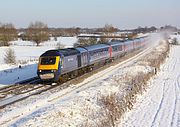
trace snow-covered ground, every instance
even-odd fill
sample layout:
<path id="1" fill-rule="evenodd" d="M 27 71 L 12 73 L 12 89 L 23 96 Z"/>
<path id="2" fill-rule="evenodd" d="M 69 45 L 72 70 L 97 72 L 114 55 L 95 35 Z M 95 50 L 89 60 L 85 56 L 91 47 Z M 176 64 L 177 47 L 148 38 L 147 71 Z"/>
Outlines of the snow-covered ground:
<path id="1" fill-rule="evenodd" d="M 41 54 L 47 50 L 52 49 L 58 48 L 58 44 L 61 44 L 65 46 L 66 47 L 72 47 L 73 45 L 77 40 L 77 38 L 75 37 L 58 37 L 56 42 L 52 39 L 48 41 L 41 43 L 40 46 L 36 46 L 34 43 L 34 42 L 18 40 L 19 41 L 13 41 L 9 43 L 12 44 L 10 47 L 0 47 L 0 64 L 4 64 L 4 54 L 5 54 L 7 49 L 10 48 L 14 50 L 15 52 L 17 62 L 20 61 L 30 61 L 38 58 Z"/>
<path id="2" fill-rule="evenodd" d="M 91 125 L 97 126 L 98 123 L 99 111 L 102 110 L 97 100 L 103 95 L 107 95 L 113 93 L 119 92 L 122 93 L 127 91 L 127 87 L 124 87 L 123 82 L 125 82 L 125 79 L 119 80 L 119 77 L 126 75 L 127 72 L 133 75 L 137 73 L 146 73 L 151 72 L 153 68 L 148 66 L 144 66 L 138 65 L 138 59 L 142 58 L 144 55 L 139 54 L 139 55 L 127 61 L 110 67 L 86 79 L 82 82 L 78 84 L 73 84 L 69 87 L 65 89 L 60 91 L 59 89 L 54 90 L 45 92 L 39 95 L 33 96 L 27 99 L 6 107 L 4 109 L 0 109 L 0 126 L 4 127 L 9 126 L 13 127 L 20 126 L 24 127 L 25 126 L 33 127 L 44 126 L 75 126 L 86 125 L 86 123 L 91 123 Z M 124 117 L 119 126 L 125 126 L 134 127 L 132 126 L 143 127 L 164 127 L 168 126 L 179 127 L 180 125 L 180 67 L 179 68 L 180 62 L 180 46 L 173 46 L 170 53 L 169 57 L 163 66 L 161 66 L 161 70 L 149 83 L 149 87 L 147 91 L 139 97 L 137 102 L 132 111 L 127 112 Z M 147 54 L 151 51 L 150 49 L 143 52 Z M 119 83 L 123 83 L 120 86 Z"/>
<path id="3" fill-rule="evenodd" d="M 51 37 L 49 41 L 46 41 L 42 43 L 40 43 L 40 47 L 41 46 L 56 47 L 58 44 L 62 44 L 66 46 L 67 47 L 72 47 L 75 42 L 77 41 L 77 37 L 57 37 L 57 40 L 54 39 L 54 37 Z M 17 41 L 13 41 L 9 42 L 13 45 L 24 46 L 35 46 L 37 45 L 33 42 L 29 41 L 23 41 L 19 39 Z"/>
<path id="4" fill-rule="evenodd" d="M 140 55 L 122 63 L 110 67 L 86 79 L 81 83 L 74 85 L 73 84 L 68 88 L 60 91 L 52 92 L 48 91 L 41 95 L 31 97 L 24 101 L 8 106 L 4 109 L 0 111 L 1 122 L 0 123 L 1 126 L 13 126 L 11 127 L 18 126 L 58 126 L 78 126 L 84 121 L 89 118 L 90 113 L 94 110 L 94 112 L 101 110 L 99 106 L 95 103 L 100 96 L 104 94 L 109 94 L 114 91 L 114 92 L 119 91 L 118 85 L 114 82 L 119 76 L 124 74 L 123 68 L 130 71 L 126 66 L 130 64 L 131 66 L 138 59 L 142 57 L 141 53 Z M 136 66 L 138 67 L 134 71 L 142 71 L 148 72 L 149 68 L 145 68 Z M 92 115 L 90 121 L 93 121 L 94 117 Z M 147 54 L 149 50 L 143 52 Z"/>
<path id="5" fill-rule="evenodd" d="M 176 127 L 180 127 L 180 46 L 172 46 L 169 57 L 166 61 L 166 62 L 162 67 L 161 65 L 161 70 L 159 74 L 152 79 L 149 83 L 149 88 L 146 93 L 142 96 L 139 96 L 138 100 L 133 109 L 133 110 L 128 112 L 125 116 L 122 122 L 123 123 L 118 126 L 127 127 Z"/>
<path id="6" fill-rule="evenodd" d="M 6 85 L 10 85 L 20 81 L 34 77 L 36 77 L 37 65 L 38 59 L 40 55 L 44 52 L 48 50 L 57 48 L 60 44 L 65 46 L 66 47 L 72 47 L 75 42 L 77 42 L 78 38 L 76 37 L 58 37 L 56 41 L 55 41 L 53 37 L 50 40 L 42 43 L 37 47 L 35 43 L 34 42 L 18 40 L 16 41 L 12 41 L 10 42 L 11 46 L 9 47 L 4 47 L 0 47 L 0 87 L 2 87 Z M 8 48 L 10 48 L 14 50 L 16 58 L 17 63 L 18 64 L 14 65 L 5 64 L 4 60 L 4 56 Z M 23 66 L 20 70 L 17 66 L 21 65 Z"/>
<path id="7" fill-rule="evenodd" d="M 7 85 L 13 84 L 20 81 L 31 78 L 37 76 L 36 74 L 37 68 L 37 64 L 39 56 L 44 52 L 48 50 L 57 48 L 59 43 L 65 46 L 66 47 L 72 47 L 75 42 L 77 41 L 77 37 L 59 37 L 58 36 L 57 41 L 54 41 L 52 37 L 50 41 L 45 42 L 41 44 L 37 47 L 33 42 L 27 41 L 17 40 L 19 41 L 13 41 L 9 43 L 13 44 L 9 47 L 0 47 L 0 87 Z M 9 65 L 4 63 L 4 56 L 8 48 L 10 48 L 14 50 L 16 58 L 17 64 L 15 65 Z M 20 63 L 25 63 L 21 69 L 17 68 Z"/>
<path id="8" fill-rule="evenodd" d="M 176 35 L 170 35 L 170 40 L 171 38 L 170 42 L 171 41 L 175 38 L 177 39 L 179 45 L 180 43 L 180 35 L 178 34 Z"/>
<path id="9" fill-rule="evenodd" d="M 153 70 L 148 66 L 144 66 L 136 65 L 137 61 L 141 58 L 146 54 L 146 55 L 150 52 L 152 48 L 148 48 L 148 49 L 134 57 L 128 60 L 118 64 L 110 67 L 98 73 L 93 75 L 86 79 L 82 82 L 78 84 L 73 84 L 69 87 L 60 91 L 57 87 L 56 90 L 44 92 L 44 93 L 39 95 L 33 96 L 27 99 L 6 107 L 0 110 L 0 126 L 13 126 L 11 127 L 20 126 L 28 126 L 32 127 L 41 126 L 63 126 L 61 127 L 68 126 L 79 126 L 88 122 L 92 123 L 95 127 L 98 123 L 97 118 L 99 116 L 98 112 L 102 110 L 98 100 L 102 95 L 106 95 L 116 92 L 120 91 L 122 93 L 128 91 L 126 85 L 123 85 L 126 81 L 123 79 L 119 81 L 119 77 L 123 77 L 128 72 L 133 75 L 139 73 L 139 72 L 143 73 L 147 73 Z M 119 85 L 120 82 L 122 85 Z"/>
<path id="10" fill-rule="evenodd" d="M 24 65 L 20 68 L 18 68 L 15 64 L 14 66 L 2 65 L 1 68 L 3 68 L 1 69 L 6 68 L 5 70 L 0 70 L 0 87 L 8 85 L 11 85 L 20 81 L 26 80 L 27 79 L 32 78 L 37 76 L 36 72 L 37 70 L 37 64 L 33 62 L 32 64 L 30 63 L 29 63 L 26 65 Z"/>
<path id="11" fill-rule="evenodd" d="M 44 52 L 48 50 L 58 48 L 58 45 L 63 45 L 66 47 L 72 47 L 75 42 L 77 42 L 78 38 L 76 37 L 57 37 L 57 38 L 56 42 L 53 37 L 49 39 L 51 40 L 42 43 L 37 47 L 35 43 L 33 42 L 27 41 L 23 41 L 19 39 L 16 41 L 12 41 L 10 42 L 11 46 L 9 47 L 0 47 L 0 87 L 2 87 L 6 85 L 10 85 L 20 81 L 34 77 L 38 76 L 37 75 L 36 73 L 37 69 L 37 64 L 39 56 Z M 15 53 L 17 63 L 18 64 L 14 65 L 5 64 L 4 59 L 6 52 L 9 48 L 13 49 Z M 17 66 L 22 65 L 22 67 L 20 70 Z"/>

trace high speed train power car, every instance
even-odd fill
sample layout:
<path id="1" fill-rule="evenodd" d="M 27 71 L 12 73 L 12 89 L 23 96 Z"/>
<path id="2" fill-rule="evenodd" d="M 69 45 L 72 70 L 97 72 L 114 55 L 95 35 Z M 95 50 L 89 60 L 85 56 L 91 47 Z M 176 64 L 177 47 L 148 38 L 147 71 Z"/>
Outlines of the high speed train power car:
<path id="1" fill-rule="evenodd" d="M 130 51 L 136 50 L 145 46 L 147 42 L 147 37 L 140 37 L 142 38 L 138 38 L 131 40 L 121 41 L 117 41 L 109 42 L 105 44 L 98 44 L 84 47 L 70 48 L 63 49 L 49 50 L 44 53 L 40 56 L 39 61 L 37 73 L 38 77 L 43 81 L 53 81 L 58 82 L 56 81 L 62 80 L 66 78 L 70 78 L 80 73 L 86 72 L 89 69 L 91 69 L 99 64 L 102 64 L 122 56 L 127 53 L 132 52 Z"/>

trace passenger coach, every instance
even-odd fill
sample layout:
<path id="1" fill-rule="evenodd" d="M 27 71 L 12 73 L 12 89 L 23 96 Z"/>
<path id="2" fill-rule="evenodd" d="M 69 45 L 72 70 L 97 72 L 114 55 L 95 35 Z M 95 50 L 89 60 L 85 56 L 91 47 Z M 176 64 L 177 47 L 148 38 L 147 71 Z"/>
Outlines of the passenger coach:
<path id="1" fill-rule="evenodd" d="M 138 38 L 131 40 L 121 41 L 117 41 L 109 42 L 105 44 L 97 44 L 89 46 L 84 47 L 70 48 L 53 50 L 49 50 L 42 54 L 39 59 L 37 74 L 40 79 L 44 81 L 56 81 L 74 77 L 75 76 L 82 72 L 87 72 L 88 69 L 92 69 L 97 66 L 101 64 L 105 64 L 105 63 L 122 56 L 128 53 L 143 47 L 146 45 L 147 41 L 147 37 L 141 37 L 143 38 Z"/>

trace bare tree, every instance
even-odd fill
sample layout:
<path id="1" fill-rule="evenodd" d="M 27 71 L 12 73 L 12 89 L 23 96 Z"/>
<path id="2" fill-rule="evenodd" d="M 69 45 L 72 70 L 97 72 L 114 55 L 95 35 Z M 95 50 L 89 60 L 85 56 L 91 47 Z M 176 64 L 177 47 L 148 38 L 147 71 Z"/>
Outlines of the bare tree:
<path id="1" fill-rule="evenodd" d="M 98 42 L 100 44 L 104 44 L 108 42 L 110 40 L 106 38 L 100 38 Z"/>
<path id="2" fill-rule="evenodd" d="M 106 24 L 103 29 L 103 32 L 107 33 L 105 34 L 117 32 L 118 30 L 118 28 L 112 27 L 114 26 L 110 24 Z"/>
<path id="3" fill-rule="evenodd" d="M 30 23 L 29 28 L 28 26 L 27 34 L 28 40 L 33 41 L 37 44 L 38 47 L 41 42 L 49 40 L 48 26 L 42 22 L 37 21 L 34 23 Z"/>
<path id="4" fill-rule="evenodd" d="M 17 39 L 17 31 L 13 24 L 9 23 L 5 24 L 1 24 L 0 22 L 0 46 L 9 46 L 9 43 L 7 42 Z"/>
<path id="5" fill-rule="evenodd" d="M 96 44 L 98 43 L 96 38 L 79 38 L 77 43 L 74 44 L 74 47 L 81 46 L 87 46 L 91 45 Z"/>
<path id="6" fill-rule="evenodd" d="M 14 50 L 13 51 L 10 47 L 9 50 L 8 48 L 5 54 L 4 59 L 4 60 L 6 64 L 15 64 L 16 62 L 16 58 Z"/>
<path id="7" fill-rule="evenodd" d="M 64 49 L 65 47 L 65 45 L 59 42 L 60 43 L 57 43 L 56 49 Z"/>

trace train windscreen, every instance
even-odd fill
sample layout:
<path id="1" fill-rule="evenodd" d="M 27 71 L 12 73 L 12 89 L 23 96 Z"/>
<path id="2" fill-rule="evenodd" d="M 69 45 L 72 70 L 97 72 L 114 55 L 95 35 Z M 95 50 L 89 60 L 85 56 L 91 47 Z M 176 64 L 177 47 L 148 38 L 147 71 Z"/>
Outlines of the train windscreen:
<path id="1" fill-rule="evenodd" d="M 41 60 L 41 65 L 51 65 L 55 64 L 56 60 L 56 57 L 42 57 Z"/>

